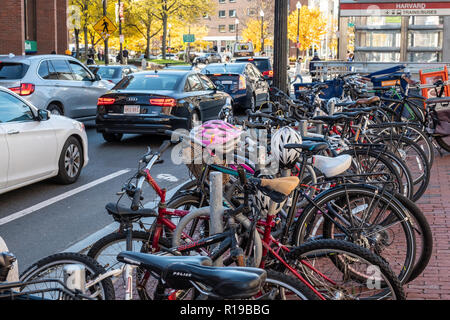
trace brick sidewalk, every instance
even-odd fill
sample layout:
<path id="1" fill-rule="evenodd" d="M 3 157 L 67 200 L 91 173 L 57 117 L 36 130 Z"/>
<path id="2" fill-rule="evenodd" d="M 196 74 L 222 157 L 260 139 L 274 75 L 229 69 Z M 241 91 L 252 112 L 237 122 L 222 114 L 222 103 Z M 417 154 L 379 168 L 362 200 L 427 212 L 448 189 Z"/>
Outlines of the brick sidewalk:
<path id="1" fill-rule="evenodd" d="M 427 218 L 432 230 L 433 236 L 433 254 L 427 267 L 421 275 L 410 283 L 405 289 L 408 299 L 450 299 L 450 154 L 445 153 L 443 157 L 437 154 L 432 168 L 430 184 L 426 192 L 417 203 L 424 213 Z"/>

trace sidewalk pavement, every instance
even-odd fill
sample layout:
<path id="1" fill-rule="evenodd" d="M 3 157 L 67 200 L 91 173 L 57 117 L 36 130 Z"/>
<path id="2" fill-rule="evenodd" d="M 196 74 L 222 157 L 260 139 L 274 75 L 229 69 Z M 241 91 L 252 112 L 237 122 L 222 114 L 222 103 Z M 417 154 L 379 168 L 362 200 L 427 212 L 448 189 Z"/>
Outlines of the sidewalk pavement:
<path id="1" fill-rule="evenodd" d="M 450 299 L 450 153 L 445 153 L 442 157 L 437 154 L 431 172 L 431 178 L 429 186 L 426 192 L 417 203 L 427 218 L 432 230 L 433 238 L 433 253 L 430 262 L 422 274 L 405 287 L 405 291 L 408 299 L 446 300 Z"/>

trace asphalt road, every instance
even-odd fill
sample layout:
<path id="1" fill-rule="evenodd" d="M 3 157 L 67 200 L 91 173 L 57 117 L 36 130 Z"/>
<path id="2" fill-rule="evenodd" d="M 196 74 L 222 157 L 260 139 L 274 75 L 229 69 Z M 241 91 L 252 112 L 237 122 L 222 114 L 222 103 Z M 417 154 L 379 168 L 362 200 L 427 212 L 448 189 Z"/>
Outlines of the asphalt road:
<path id="1" fill-rule="evenodd" d="M 148 136 L 138 135 L 125 135 L 123 140 L 119 143 L 106 143 L 96 131 L 93 124 L 88 122 L 86 128 L 89 144 L 89 164 L 84 168 L 78 181 L 74 184 L 65 186 L 57 184 L 50 180 L 45 181 L 0 195 L 0 230 L 0 234 L 6 242 L 10 251 L 14 253 L 18 259 L 20 272 L 32 263 L 46 256 L 63 251 L 101 229 L 114 222 L 103 207 L 109 202 L 116 202 L 118 198 L 116 194 L 127 180 L 132 177 L 137 170 L 138 160 L 147 151 L 147 145 L 157 149 L 166 137 L 152 135 Z M 153 167 L 152 175 L 161 187 L 169 189 L 176 187 L 189 178 L 188 171 L 184 165 L 174 165 L 170 159 L 170 149 L 163 155 L 164 163 Z M 155 200 L 155 194 L 148 186 L 144 191 L 144 203 Z M 124 204 L 130 203 L 124 200 Z"/>

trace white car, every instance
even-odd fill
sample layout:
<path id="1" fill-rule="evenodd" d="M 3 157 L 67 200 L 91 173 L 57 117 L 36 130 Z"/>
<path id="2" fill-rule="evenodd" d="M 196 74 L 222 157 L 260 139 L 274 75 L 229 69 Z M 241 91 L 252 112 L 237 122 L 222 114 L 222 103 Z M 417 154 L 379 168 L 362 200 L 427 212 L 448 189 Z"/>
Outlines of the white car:
<path id="1" fill-rule="evenodd" d="M 15 93 L 0 86 L 0 194 L 46 179 L 55 177 L 58 182 L 65 184 L 74 183 L 78 178 L 82 169 L 88 162 L 88 146 L 86 132 L 82 123 L 63 116 L 53 115 L 48 110 L 38 109 Z"/>

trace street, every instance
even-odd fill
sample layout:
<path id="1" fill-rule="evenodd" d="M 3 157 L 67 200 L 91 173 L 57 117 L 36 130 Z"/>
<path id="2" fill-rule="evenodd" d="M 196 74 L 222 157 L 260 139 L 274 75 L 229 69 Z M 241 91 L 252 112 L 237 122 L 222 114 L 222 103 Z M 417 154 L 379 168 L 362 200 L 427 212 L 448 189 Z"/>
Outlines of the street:
<path id="1" fill-rule="evenodd" d="M 5 240 L 9 248 L 18 258 L 20 271 L 39 259 L 51 254 L 63 251 L 72 245 L 114 222 L 103 208 L 109 202 L 117 202 L 116 192 L 120 191 L 122 186 L 136 171 L 139 159 L 147 150 L 147 145 L 157 149 L 164 139 L 164 136 L 155 136 L 128 135 L 119 143 L 106 143 L 100 134 L 96 132 L 93 122 L 88 122 L 86 128 L 89 144 L 89 152 L 90 162 L 83 170 L 79 179 L 75 184 L 63 186 L 48 180 L 22 188 L 0 195 L 0 222 L 0 233 Z M 185 166 L 173 166 L 170 161 L 170 151 L 162 157 L 168 161 L 155 167 L 152 174 L 160 186 L 170 189 L 188 179 L 188 172 Z M 50 204 L 45 204 L 50 200 L 93 183 L 95 184 L 87 189 Z M 154 194 L 148 186 L 144 191 L 145 203 L 153 200 Z M 171 182 L 157 177 L 161 173 L 173 175 L 179 181 Z M 33 211 L 27 215 L 5 223 L 4 221 L 16 214 L 25 211 Z M 95 182 L 106 177 L 106 181 Z M 125 205 L 128 199 L 123 199 Z"/>

